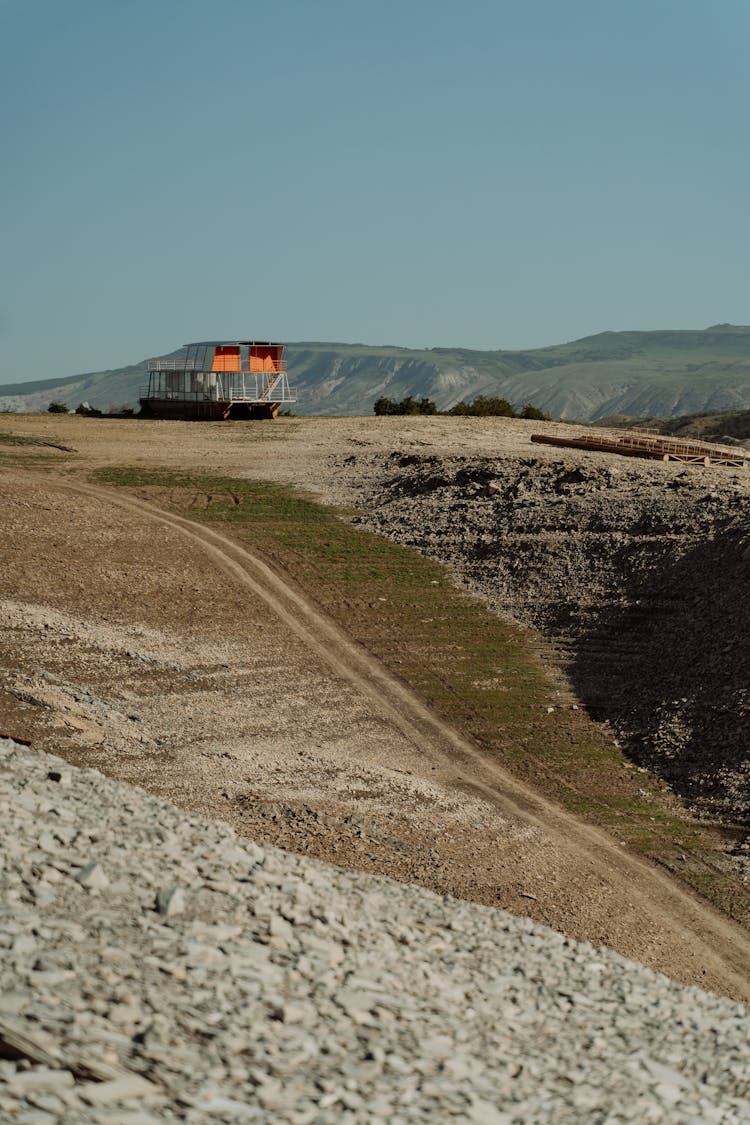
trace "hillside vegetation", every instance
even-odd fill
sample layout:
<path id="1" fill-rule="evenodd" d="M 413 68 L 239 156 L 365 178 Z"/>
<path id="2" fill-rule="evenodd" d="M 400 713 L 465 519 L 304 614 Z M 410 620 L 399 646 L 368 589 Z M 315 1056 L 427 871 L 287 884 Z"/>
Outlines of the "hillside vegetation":
<path id="1" fill-rule="evenodd" d="M 482 395 L 507 399 L 517 410 L 530 401 L 551 417 L 589 422 L 613 415 L 647 418 L 750 409 L 750 327 L 718 325 L 703 330 L 606 332 L 564 344 L 521 351 L 477 351 L 461 348 L 408 349 L 399 347 L 333 343 L 291 343 L 287 348 L 290 382 L 298 394 L 297 414 L 368 415 L 376 399 L 429 398 L 440 411 Z M 0 386 L 0 409 L 31 411 L 46 409 L 51 399 L 61 399 L 73 408 L 82 399 L 101 409 L 123 405 L 137 406 L 139 391 L 147 381 L 145 359 L 136 365 L 59 380 L 49 378 L 35 383 L 14 383 Z"/>

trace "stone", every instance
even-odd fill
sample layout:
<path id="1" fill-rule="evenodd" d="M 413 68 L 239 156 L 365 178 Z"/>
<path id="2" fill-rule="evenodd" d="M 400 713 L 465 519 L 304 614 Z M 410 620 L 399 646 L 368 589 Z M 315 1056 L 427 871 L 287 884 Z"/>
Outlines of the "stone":
<path id="1" fill-rule="evenodd" d="M 169 886 L 158 891 L 156 895 L 156 909 L 159 914 L 165 917 L 169 917 L 184 913 L 186 904 L 184 893 L 179 886 Z"/>
<path id="2" fill-rule="evenodd" d="M 96 861 L 92 861 L 80 870 L 75 876 L 76 881 L 82 886 L 91 890 L 101 890 L 106 889 L 109 885 L 109 880 L 100 863 Z"/>
<path id="3" fill-rule="evenodd" d="M 52 782 L 57 783 L 63 786 L 67 786 L 71 784 L 72 776 L 71 770 L 67 769 L 54 769 L 47 772 L 47 779 Z"/>
<path id="4" fill-rule="evenodd" d="M 75 1079 L 70 1071 L 62 1069 L 58 1070 L 42 1067 L 37 1067 L 26 1071 L 17 1072 L 9 1084 L 9 1088 L 14 1092 L 21 1092 L 26 1095 L 30 1091 L 56 1091 L 73 1086 Z"/>
<path id="5" fill-rule="evenodd" d="M 136 1074 L 130 1074 L 99 1083 L 88 1083 L 82 1086 L 78 1091 L 81 1100 L 92 1106 L 105 1105 L 114 1102 L 152 1097 L 159 1094 L 157 1087 L 147 1080 Z"/>

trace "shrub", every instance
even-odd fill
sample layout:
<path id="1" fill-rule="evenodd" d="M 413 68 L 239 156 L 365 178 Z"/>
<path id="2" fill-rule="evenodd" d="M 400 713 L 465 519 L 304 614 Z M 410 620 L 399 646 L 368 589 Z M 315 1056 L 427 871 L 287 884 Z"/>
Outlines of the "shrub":
<path id="1" fill-rule="evenodd" d="M 54 401 L 49 404 L 48 408 L 48 412 L 53 413 L 69 413 L 69 408 L 64 402 Z"/>
<path id="2" fill-rule="evenodd" d="M 529 402 L 523 407 L 519 416 L 520 418 L 529 420 L 550 421 L 550 417 Z"/>
<path id="3" fill-rule="evenodd" d="M 435 403 L 425 397 L 418 401 L 409 396 L 402 400 L 397 402 L 386 397 L 379 398 L 374 405 L 374 414 L 379 415 L 434 415 L 438 413 Z"/>
<path id="4" fill-rule="evenodd" d="M 479 395 L 471 403 L 463 402 L 458 403 L 446 413 L 461 416 L 493 416 L 516 417 L 511 404 L 504 398 Z"/>
<path id="5" fill-rule="evenodd" d="M 550 421 L 549 417 L 528 402 L 518 415 L 509 401 L 501 397 L 479 395 L 472 402 L 459 402 L 445 412 L 438 412 L 434 402 L 426 398 L 416 400 L 409 396 L 398 402 L 386 397 L 379 398 L 374 404 L 374 414 L 379 415 L 431 415 L 442 413 L 453 416 L 472 416 L 487 417 L 492 416 Z"/>

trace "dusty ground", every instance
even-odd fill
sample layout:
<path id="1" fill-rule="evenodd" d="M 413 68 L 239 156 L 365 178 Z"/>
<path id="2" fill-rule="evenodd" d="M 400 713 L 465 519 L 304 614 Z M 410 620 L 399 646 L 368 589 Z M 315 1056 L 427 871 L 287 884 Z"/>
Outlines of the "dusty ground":
<path id="1" fill-rule="evenodd" d="M 419 701 L 286 584 L 226 538 L 108 491 L 86 489 L 86 472 L 98 465 L 165 465 L 294 482 L 335 501 L 351 503 L 354 492 L 340 465 L 358 452 L 524 454 L 534 424 L 463 419 L 295 419 L 266 424 L 192 425 L 5 416 L 0 432 L 34 435 L 70 445 L 77 453 L 24 469 L 29 450 L 5 447 L 0 472 L 4 532 L 0 584 L 0 731 L 139 784 L 186 807 L 228 820 L 245 833 L 329 860 L 387 874 L 531 915 L 571 935 L 610 945 L 671 975 L 747 999 L 750 949 L 746 935 L 605 837 L 525 790 L 428 713 Z M 536 450 L 535 455 L 554 460 L 557 451 Z"/>

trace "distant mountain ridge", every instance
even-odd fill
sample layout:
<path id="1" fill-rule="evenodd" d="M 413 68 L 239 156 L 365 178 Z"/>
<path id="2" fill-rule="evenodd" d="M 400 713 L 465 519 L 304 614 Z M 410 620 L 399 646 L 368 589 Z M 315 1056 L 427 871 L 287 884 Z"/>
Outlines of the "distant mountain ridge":
<path id="1" fill-rule="evenodd" d="M 298 393 L 297 414 L 370 414 L 376 398 L 429 397 L 441 410 L 481 394 L 503 397 L 519 408 L 529 401 L 557 419 L 592 421 L 611 415 L 666 418 L 680 415 L 750 409 L 750 327 L 724 324 L 701 330 L 677 330 L 605 332 L 563 344 L 520 351 L 479 351 L 461 348 L 410 349 L 394 346 L 307 342 L 287 344 L 289 380 Z M 135 407 L 146 380 L 146 360 L 126 367 L 54 380 L 0 386 L 0 410 L 43 411 L 54 398 L 73 408 L 83 400 L 104 410 L 125 405 Z"/>

